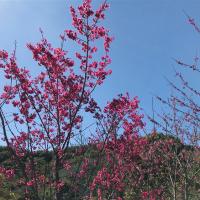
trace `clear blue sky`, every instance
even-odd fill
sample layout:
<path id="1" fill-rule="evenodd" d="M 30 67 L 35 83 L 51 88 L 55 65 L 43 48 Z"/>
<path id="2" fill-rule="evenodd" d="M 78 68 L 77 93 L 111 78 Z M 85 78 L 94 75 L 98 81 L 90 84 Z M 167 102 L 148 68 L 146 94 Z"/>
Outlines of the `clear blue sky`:
<path id="1" fill-rule="evenodd" d="M 170 91 L 164 78 L 165 76 L 173 81 L 174 68 L 176 66 L 172 58 L 179 58 L 189 62 L 191 61 L 195 54 L 199 52 L 200 37 L 187 22 L 186 17 L 183 12 L 183 10 L 200 22 L 200 0 L 110 0 L 111 7 L 107 13 L 106 21 L 106 25 L 110 30 L 115 39 L 112 45 L 111 53 L 113 74 L 107 79 L 103 87 L 97 90 L 96 95 L 102 104 L 119 93 L 128 91 L 133 96 L 138 96 L 141 101 L 141 106 L 147 113 L 151 113 L 151 103 L 152 93 L 165 97 Z M 70 4 L 76 5 L 82 1 L 76 0 L 0 0 L 0 49 L 12 50 L 14 45 L 14 41 L 17 40 L 17 55 L 20 62 L 23 66 L 34 67 L 34 63 L 32 61 L 30 52 L 24 49 L 27 42 L 35 42 L 40 39 L 39 26 L 43 29 L 48 39 L 55 45 L 59 45 L 58 35 L 71 24 L 71 19 L 68 10 Z M 188 79 L 197 82 L 190 73 L 187 73 Z M 97 6 L 102 0 L 94 0 L 94 5 Z M 34 71 L 38 68 L 32 68 Z"/>

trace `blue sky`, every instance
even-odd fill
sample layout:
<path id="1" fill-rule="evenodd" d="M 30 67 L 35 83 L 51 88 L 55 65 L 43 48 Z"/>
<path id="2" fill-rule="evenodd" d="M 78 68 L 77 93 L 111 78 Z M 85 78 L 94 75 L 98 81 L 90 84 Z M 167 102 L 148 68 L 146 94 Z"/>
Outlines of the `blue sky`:
<path id="1" fill-rule="evenodd" d="M 200 37 L 188 23 L 183 11 L 184 10 L 191 16 L 200 22 L 200 0 L 110 0 L 111 7 L 108 11 L 105 23 L 110 30 L 115 39 L 112 45 L 111 53 L 112 63 L 110 67 L 114 72 L 106 81 L 103 87 L 98 89 L 95 94 L 103 106 L 108 100 L 120 93 L 128 91 L 133 96 L 138 96 L 141 101 L 141 106 L 147 113 L 151 114 L 151 105 L 152 93 L 164 97 L 168 95 L 170 91 L 164 76 L 173 81 L 174 68 L 177 68 L 172 58 L 176 58 L 191 62 L 196 53 L 199 54 Z M 58 36 L 65 29 L 70 26 L 71 20 L 68 10 L 70 4 L 76 5 L 82 1 L 77 0 L 0 0 L 0 49 L 12 50 L 14 46 L 14 41 L 17 40 L 17 54 L 19 62 L 24 66 L 30 67 L 37 72 L 37 67 L 34 68 L 34 62 L 32 61 L 30 52 L 25 47 L 27 42 L 35 42 L 40 40 L 39 26 L 41 27 L 47 37 L 55 46 L 59 46 L 59 41 Z M 187 72 L 186 77 L 195 84 L 197 84 L 198 79 L 194 78 L 192 74 Z M 99 6 L 100 0 L 94 0 L 94 6 Z M 68 46 L 69 51 L 74 47 Z M 156 109 L 159 106 L 155 105 Z"/>

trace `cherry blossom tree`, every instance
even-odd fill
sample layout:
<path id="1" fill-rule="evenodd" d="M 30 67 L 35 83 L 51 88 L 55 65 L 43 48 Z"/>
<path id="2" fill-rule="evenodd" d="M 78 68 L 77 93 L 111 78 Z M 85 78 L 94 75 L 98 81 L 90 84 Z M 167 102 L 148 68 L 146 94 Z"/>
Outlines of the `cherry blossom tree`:
<path id="1" fill-rule="evenodd" d="M 162 114 L 157 112 L 157 121 L 151 117 L 149 118 L 160 130 L 168 135 L 172 135 L 180 140 L 182 144 L 186 145 L 188 148 L 183 148 L 180 152 L 180 144 L 175 145 L 173 156 L 171 158 L 176 165 L 173 167 L 169 167 L 169 171 L 168 175 L 170 179 L 172 188 L 173 198 L 175 200 L 180 198 L 180 193 L 182 194 L 181 198 L 186 200 L 191 199 L 198 199 L 199 197 L 197 193 L 192 194 L 192 188 L 196 187 L 199 183 L 200 171 L 200 164 L 198 159 L 199 155 L 200 134 L 199 129 L 199 105 L 198 101 L 199 97 L 199 90 L 190 82 L 187 79 L 184 72 L 187 71 L 192 71 L 194 78 L 200 72 L 198 63 L 199 59 L 197 54 L 192 61 L 192 65 L 176 59 L 174 59 L 176 63 L 181 69 L 174 72 L 177 78 L 177 84 L 171 81 L 167 81 L 171 87 L 173 92 L 168 99 L 157 96 L 157 100 L 164 106 L 167 108 L 167 111 Z M 194 28 L 200 34 L 199 28 L 195 21 L 191 17 L 187 16 L 189 22 Z"/>
<path id="2" fill-rule="evenodd" d="M 2 127 L 3 139 L 6 143 L 12 157 L 12 162 L 16 165 L 9 170 L 1 166 L 0 171 L 7 179 L 16 178 L 18 184 L 23 190 L 25 199 L 72 199 L 113 198 L 122 199 L 126 187 L 137 184 L 130 179 L 126 184 L 126 179 L 132 175 L 125 171 L 130 170 L 133 174 L 137 164 L 137 157 L 141 154 L 146 141 L 139 136 L 139 132 L 143 127 L 142 117 L 138 111 L 138 98 L 131 99 L 128 94 L 119 96 L 108 104 L 105 108 L 101 109 L 92 94 L 97 87 L 102 85 L 106 77 L 111 74 L 111 70 L 107 67 L 111 62 L 109 55 L 110 45 L 113 39 L 109 36 L 109 32 L 101 23 L 105 17 L 104 13 L 109 6 L 105 0 L 96 11 L 92 9 L 91 0 L 84 0 L 78 8 L 70 7 L 73 29 L 66 30 L 60 35 L 61 47 L 53 47 L 44 36 L 44 32 L 40 29 L 42 37 L 41 41 L 35 44 L 28 43 L 27 47 L 31 52 L 39 67 L 37 76 L 32 76 L 28 68 L 18 66 L 15 50 L 10 54 L 4 50 L 0 50 L 0 67 L 4 73 L 7 82 L 0 97 L 0 118 Z M 91 135 L 84 135 L 82 127 L 84 120 L 85 113 L 89 113 L 96 122 L 97 127 L 95 132 Z M 74 58 L 68 57 L 68 51 L 64 49 L 65 43 L 68 39 L 73 41 L 79 50 L 73 52 Z M 72 156 L 81 158 L 77 166 L 69 160 L 69 150 L 72 144 L 78 146 Z M 90 137 L 87 147 L 76 142 L 79 136 Z M 39 163 L 37 159 L 38 152 L 43 152 L 46 163 Z M 99 39 L 103 42 L 104 55 L 102 50 L 98 51 L 100 47 L 95 44 Z M 95 158 L 88 154 L 88 150 L 94 149 L 97 153 Z M 6 111 L 8 107 L 13 109 L 12 116 L 8 115 Z"/>
<path id="3" fill-rule="evenodd" d="M 62 199 L 62 189 L 66 184 L 58 172 L 62 169 L 66 169 L 68 174 L 72 165 L 66 161 L 67 150 L 74 140 L 81 132 L 81 125 L 84 119 L 84 112 L 90 113 L 95 119 L 99 119 L 98 112 L 99 108 L 92 96 L 93 91 L 99 86 L 102 85 L 106 77 L 111 74 L 111 70 L 107 68 L 111 61 L 109 54 L 110 44 L 113 39 L 109 36 L 109 32 L 101 23 L 105 16 L 104 12 L 108 7 L 107 1 L 103 2 L 98 9 L 94 11 L 91 6 L 91 0 L 83 0 L 83 3 L 76 9 L 72 7 L 70 8 L 73 30 L 65 30 L 60 37 L 61 43 L 61 47 L 53 47 L 44 36 L 41 30 L 42 37 L 41 41 L 36 44 L 27 43 L 27 47 L 32 53 L 33 59 L 39 64 L 38 75 L 32 76 L 27 68 L 20 67 L 17 62 L 15 51 L 11 54 L 4 50 L 0 50 L 0 67 L 4 73 L 5 78 L 8 80 L 1 95 L 0 112 L 0 117 L 2 126 L 3 138 L 7 145 L 11 153 L 13 161 L 21 170 L 20 175 L 18 172 L 19 184 L 23 185 L 26 199 L 43 199 L 45 195 L 48 187 L 50 197 L 54 196 L 54 199 Z M 52 154 L 52 165 L 41 173 L 40 167 L 35 158 L 36 154 L 40 150 Z M 63 48 L 67 39 L 71 40 L 77 45 L 80 50 L 74 53 L 74 58 L 70 58 L 67 51 Z M 94 42 L 101 39 L 103 42 L 104 55 L 98 54 L 98 49 Z M 2 168 L 1 172 L 5 172 L 6 176 L 14 174 L 14 169 L 5 170 Z M 13 110 L 12 116 L 7 115 L 6 110 L 9 105 Z M 41 196 L 41 190 L 45 191 Z"/>

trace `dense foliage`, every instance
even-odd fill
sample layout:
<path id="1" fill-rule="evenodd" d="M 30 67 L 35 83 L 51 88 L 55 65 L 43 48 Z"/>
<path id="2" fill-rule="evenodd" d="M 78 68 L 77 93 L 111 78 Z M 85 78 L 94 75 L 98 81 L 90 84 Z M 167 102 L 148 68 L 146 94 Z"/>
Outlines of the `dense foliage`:
<path id="1" fill-rule="evenodd" d="M 115 176 L 115 179 L 120 178 L 117 174 L 112 174 L 112 168 L 108 168 L 110 173 L 108 175 L 108 171 L 98 171 L 105 161 L 106 152 L 102 152 L 101 159 L 97 168 L 89 166 L 93 168 L 87 168 L 87 176 L 80 182 L 76 182 L 78 194 L 69 193 L 73 188 L 74 177 L 68 176 L 66 172 L 60 171 L 61 176 L 65 178 L 68 183 L 68 187 L 65 186 L 62 190 L 65 199 L 82 199 L 88 187 L 85 183 L 87 177 L 95 177 L 94 181 L 97 183 L 104 183 L 101 187 L 104 193 L 107 186 L 112 183 L 113 190 L 109 188 L 113 194 L 114 188 L 122 197 L 122 199 L 173 199 L 173 193 L 174 187 L 173 183 L 176 184 L 177 190 L 177 199 L 184 199 L 184 178 L 182 168 L 183 166 L 187 170 L 188 174 L 192 174 L 199 167 L 200 161 L 199 157 L 200 151 L 194 153 L 195 150 L 192 146 L 184 145 L 178 139 L 164 134 L 153 133 L 146 137 L 140 139 L 146 142 L 145 148 L 139 148 L 143 150 L 135 154 L 128 163 L 132 165 L 126 173 L 124 180 L 120 180 L 119 183 L 123 184 L 123 190 L 120 190 L 120 184 L 116 189 L 114 186 L 116 180 L 110 180 L 109 177 L 113 179 Z M 18 177 L 18 173 L 20 173 L 21 169 L 17 168 L 16 178 L 11 181 L 7 181 L 1 177 L 1 199 L 23 199 L 23 188 L 17 184 Z M 76 153 L 81 150 L 85 152 L 85 156 L 91 159 L 96 160 L 99 155 L 98 149 L 93 146 L 80 146 L 78 147 L 70 147 L 67 152 L 67 158 L 68 162 L 73 163 L 73 167 L 75 172 L 79 166 L 82 155 Z M 191 177 L 188 181 L 189 199 L 199 199 L 200 183 L 200 171 L 198 171 L 195 177 Z M 44 166 L 51 165 L 52 161 L 53 152 L 46 153 L 42 151 L 38 151 L 35 156 L 36 162 L 39 163 L 41 172 L 44 170 Z M 6 147 L 1 147 L 0 154 L 1 162 L 1 166 L 13 168 L 16 167 L 10 158 L 10 153 Z M 189 169 L 187 166 L 187 160 L 191 153 L 196 156 L 189 158 L 192 163 Z M 99 180 L 101 178 L 105 179 L 106 183 Z M 107 173 L 106 176 L 99 176 L 103 173 Z M 120 168 L 120 164 L 117 163 L 116 167 Z M 127 162 L 127 155 L 123 160 Z M 98 172 L 98 176 L 96 176 L 97 170 Z M 47 196 L 46 199 L 50 199 Z"/>

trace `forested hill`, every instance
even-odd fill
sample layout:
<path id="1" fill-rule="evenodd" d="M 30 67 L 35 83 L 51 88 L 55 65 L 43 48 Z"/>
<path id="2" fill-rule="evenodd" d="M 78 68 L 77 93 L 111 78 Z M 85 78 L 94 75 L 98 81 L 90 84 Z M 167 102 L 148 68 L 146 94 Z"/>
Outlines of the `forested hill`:
<path id="1" fill-rule="evenodd" d="M 124 199 L 130 200 L 134 196 L 137 200 L 139 197 L 139 191 L 147 188 L 155 193 L 164 193 L 165 199 L 173 199 L 173 194 L 174 184 L 176 185 L 177 191 L 177 200 L 182 200 L 185 186 L 185 177 L 187 177 L 187 191 L 191 200 L 199 200 L 200 186 L 200 151 L 191 146 L 182 144 L 180 140 L 168 135 L 158 134 L 153 133 L 144 138 L 148 140 L 148 142 L 143 152 L 133 158 L 132 161 L 139 171 L 132 175 L 132 177 L 126 177 L 139 184 L 137 185 L 127 185 L 126 191 L 124 194 Z M 24 190 L 23 186 L 19 186 L 17 182 L 17 176 L 21 173 L 21 169 L 17 168 L 13 162 L 11 162 L 11 154 L 7 147 L 0 147 L 0 166 L 9 169 L 15 169 L 16 175 L 12 180 L 7 181 L 3 174 L 0 174 L 0 180 L 1 184 L 0 191 L 0 200 L 24 199 L 22 191 Z M 99 153 L 97 149 L 94 146 L 86 145 L 84 146 L 70 147 L 66 153 L 66 159 L 69 163 L 73 163 L 73 172 L 76 173 L 81 166 L 83 156 L 89 158 L 94 161 L 98 159 Z M 75 197 L 72 191 L 71 185 L 74 183 L 73 174 L 72 176 L 61 170 L 59 175 L 65 177 L 67 184 L 69 185 L 62 189 L 65 199 L 80 199 L 89 186 L 85 184 L 87 182 L 86 177 L 95 175 L 98 170 L 98 166 L 88 168 L 87 176 L 82 178 L 84 179 L 77 183 L 78 188 L 78 193 Z M 53 155 L 52 152 L 37 151 L 34 156 L 35 162 L 39 163 L 41 174 L 45 172 L 45 168 L 50 170 L 53 164 Z M 155 190 L 162 184 L 162 190 Z M 28 158 L 23 158 L 24 163 L 26 163 Z M 104 153 L 102 151 L 102 158 L 104 157 Z"/>

